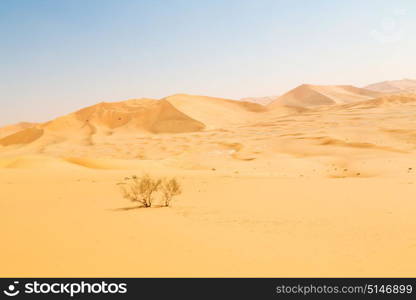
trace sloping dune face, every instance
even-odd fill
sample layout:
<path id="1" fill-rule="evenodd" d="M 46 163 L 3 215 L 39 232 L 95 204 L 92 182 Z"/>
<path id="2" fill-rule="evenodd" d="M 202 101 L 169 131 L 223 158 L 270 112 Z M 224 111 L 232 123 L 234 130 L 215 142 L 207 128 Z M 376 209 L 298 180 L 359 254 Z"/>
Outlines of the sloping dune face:
<path id="1" fill-rule="evenodd" d="M 7 146 L 19 144 L 28 144 L 40 138 L 43 134 L 43 129 L 39 129 L 32 127 L 34 128 L 30 128 L 24 129 L 20 131 L 0 139 L 0 145 L 5 146 Z"/>
<path id="2" fill-rule="evenodd" d="M 416 80 L 408 79 L 404 79 L 402 80 L 385 81 L 367 85 L 369 86 L 363 87 L 366 89 L 379 92 L 386 93 L 416 93 Z"/>
<path id="3" fill-rule="evenodd" d="M 163 98 L 168 102 L 187 115 L 205 124 L 209 128 L 220 128 L 228 125 L 239 124 L 249 120 L 258 115 L 258 113 L 268 110 L 263 106 L 256 103 L 240 101 L 236 101 L 227 99 L 202 96 L 198 96 L 182 94 L 179 94 Z"/>
<path id="4" fill-rule="evenodd" d="M 61 130 L 75 124 L 79 128 L 83 128 L 87 127 L 91 130 L 95 132 L 102 130 L 111 130 L 121 128 L 132 130 L 140 130 L 155 133 L 174 133 L 198 131 L 204 129 L 204 124 L 191 118 L 178 110 L 166 101 L 162 101 L 147 99 L 133 99 L 127 101 L 112 103 L 102 103 L 82 109 L 70 115 L 52 121 L 45 125 L 46 128 L 54 130 Z"/>
<path id="5" fill-rule="evenodd" d="M 25 122 L 21 122 L 16 124 L 10 125 L 0 128 L 0 139 L 7 136 L 11 135 L 24 129 L 29 128 L 35 127 L 38 124 L 34 123 Z"/>
<path id="6" fill-rule="evenodd" d="M 167 101 L 161 100 L 158 104 L 156 109 L 152 113 L 148 115 L 149 121 L 147 128 L 150 132 L 155 133 L 177 133 L 194 132 L 202 130 L 206 127 L 204 124 L 190 117 L 178 110 Z"/>
<path id="7" fill-rule="evenodd" d="M 272 109 L 279 107 L 282 105 L 301 107 L 314 107 L 327 105 L 344 104 L 369 100 L 377 97 L 381 95 L 380 93 L 348 85 L 332 86 L 324 86 L 303 84 L 281 96 L 267 106 Z"/>
<path id="8" fill-rule="evenodd" d="M 126 140 L 142 135 L 151 134 L 196 132 L 204 129 L 205 125 L 181 112 L 168 102 L 164 100 L 140 99 L 134 99 L 125 101 L 112 103 L 101 103 L 91 106 L 42 124 L 15 132 L 0 139 L 0 146 L 6 147 L 16 145 L 25 153 L 40 153 L 56 147 L 65 152 L 68 148 L 75 150 L 74 146 L 91 146 L 97 143 L 101 145 L 111 143 L 116 146 L 118 137 L 122 137 Z M 31 144 L 24 150 L 21 146 Z"/>

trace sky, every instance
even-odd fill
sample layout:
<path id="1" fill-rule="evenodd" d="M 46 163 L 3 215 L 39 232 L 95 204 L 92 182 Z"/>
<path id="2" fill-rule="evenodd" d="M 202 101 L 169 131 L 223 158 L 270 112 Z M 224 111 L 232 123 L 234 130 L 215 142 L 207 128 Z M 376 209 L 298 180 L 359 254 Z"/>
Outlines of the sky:
<path id="1" fill-rule="evenodd" d="M 303 83 L 318 84 L 350 84 L 361 86 L 380 81 L 416 77 L 416 0 L 369 0 L 365 1 L 297 0 L 95 0 L 0 0 L 0 125 L 24 121 L 39 122 L 49 120 L 95 103 L 145 97 L 159 98 L 178 93 L 205 95 L 237 99 L 245 97 L 279 95 Z"/>

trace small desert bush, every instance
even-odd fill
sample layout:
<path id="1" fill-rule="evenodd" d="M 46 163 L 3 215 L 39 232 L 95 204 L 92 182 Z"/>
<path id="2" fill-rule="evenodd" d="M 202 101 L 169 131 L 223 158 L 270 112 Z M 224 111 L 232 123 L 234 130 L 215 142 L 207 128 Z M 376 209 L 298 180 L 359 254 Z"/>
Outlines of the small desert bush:
<path id="1" fill-rule="evenodd" d="M 162 182 L 161 190 L 163 194 L 164 206 L 170 206 L 171 201 L 174 196 L 181 194 L 182 191 L 179 182 L 174 178 L 168 180 L 166 179 L 165 178 Z"/>
<path id="2" fill-rule="evenodd" d="M 146 208 L 151 207 L 158 203 L 160 207 L 166 206 L 170 206 L 173 197 L 181 194 L 181 184 L 174 178 L 168 179 L 154 178 L 147 174 L 140 177 L 134 175 L 130 177 L 126 177 L 122 182 L 118 183 L 122 194 L 124 198 L 137 203 L 138 207 L 142 207 Z"/>

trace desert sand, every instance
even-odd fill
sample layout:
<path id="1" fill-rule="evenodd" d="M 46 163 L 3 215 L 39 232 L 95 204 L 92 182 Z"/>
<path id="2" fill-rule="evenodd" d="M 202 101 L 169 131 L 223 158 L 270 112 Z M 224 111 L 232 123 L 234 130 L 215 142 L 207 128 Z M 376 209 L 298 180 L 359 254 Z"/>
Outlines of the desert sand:
<path id="1" fill-rule="evenodd" d="M 268 105 L 273 108 L 278 105 L 282 105 L 308 107 L 313 107 L 325 105 L 344 104 L 368 100 L 383 96 L 383 94 L 376 91 L 354 87 L 350 85 L 330 86 L 303 84 L 288 92 L 281 96 Z"/>
<path id="2" fill-rule="evenodd" d="M 416 220 L 413 215 L 416 208 L 416 95 L 386 95 L 349 86 L 318 86 L 304 85 L 282 96 L 267 106 L 218 98 L 180 94 L 158 100 L 136 99 L 113 103 L 101 103 L 47 122 L 24 127 L 0 138 L 0 234 L 2 238 L 0 261 L 0 275 L 14 277 L 37 276 L 153 276 L 158 277 L 267 276 L 415 276 Z M 145 174 L 160 176 L 174 176 L 183 184 L 183 193 L 174 199 L 172 207 L 120 210 L 135 205 L 123 198 L 117 185 L 125 176 Z"/>
<path id="3" fill-rule="evenodd" d="M 248 97 L 242 98 L 239 100 L 247 102 L 251 102 L 263 105 L 267 105 L 274 101 L 279 97 L 277 96 L 267 96 L 263 97 Z"/>
<path id="4" fill-rule="evenodd" d="M 401 79 L 403 80 L 398 80 L 386 81 L 375 83 L 366 86 L 363 88 L 378 92 L 387 93 L 397 94 L 408 93 L 416 93 L 416 80 L 412 79 Z"/>
<path id="5" fill-rule="evenodd" d="M 7 126 L 1 127 L 0 130 L 0 138 L 2 138 L 13 134 L 23 130 L 24 129 L 33 127 L 37 125 L 36 123 L 23 122 L 19 122 L 21 123 L 14 124 Z"/>

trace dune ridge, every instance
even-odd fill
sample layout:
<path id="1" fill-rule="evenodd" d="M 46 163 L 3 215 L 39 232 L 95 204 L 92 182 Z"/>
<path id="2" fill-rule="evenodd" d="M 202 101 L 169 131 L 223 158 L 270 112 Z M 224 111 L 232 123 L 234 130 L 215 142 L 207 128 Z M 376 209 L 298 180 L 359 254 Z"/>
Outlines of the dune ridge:
<path id="1" fill-rule="evenodd" d="M 143 99 L 133 99 L 125 101 L 110 103 L 103 102 L 80 110 L 61 119 L 54 120 L 44 125 L 45 128 L 61 128 L 67 125 L 62 123 L 78 123 L 79 128 L 90 126 L 103 130 L 104 129 L 110 130 L 117 129 L 122 127 L 130 129 L 134 129 L 147 131 L 155 133 L 169 133 L 198 131 L 203 129 L 204 125 L 200 122 L 195 120 L 178 110 L 168 102 L 163 100 Z"/>
<path id="2" fill-rule="evenodd" d="M 193 119 L 180 111 L 168 102 L 164 100 L 142 99 L 133 99 L 125 101 L 110 103 L 103 102 L 80 110 L 65 116 L 59 117 L 51 121 L 15 132 L 0 139 L 0 145 L 5 146 L 23 144 L 28 144 L 42 137 L 42 135 L 56 138 L 60 136 L 63 139 L 69 139 L 73 138 L 77 140 L 81 139 L 91 144 L 93 140 L 92 136 L 110 135 L 116 132 L 120 132 L 133 135 L 141 132 L 158 133 L 179 133 L 199 131 L 206 126 L 202 123 Z"/>
<path id="3" fill-rule="evenodd" d="M 257 114 L 267 110 L 265 107 L 259 104 L 250 102 L 203 96 L 199 96 L 182 94 L 178 94 L 163 98 L 168 102 L 187 115 L 201 122 L 211 129 L 214 128 L 219 128 L 235 124 L 239 124 L 247 121 L 254 117 Z"/>

